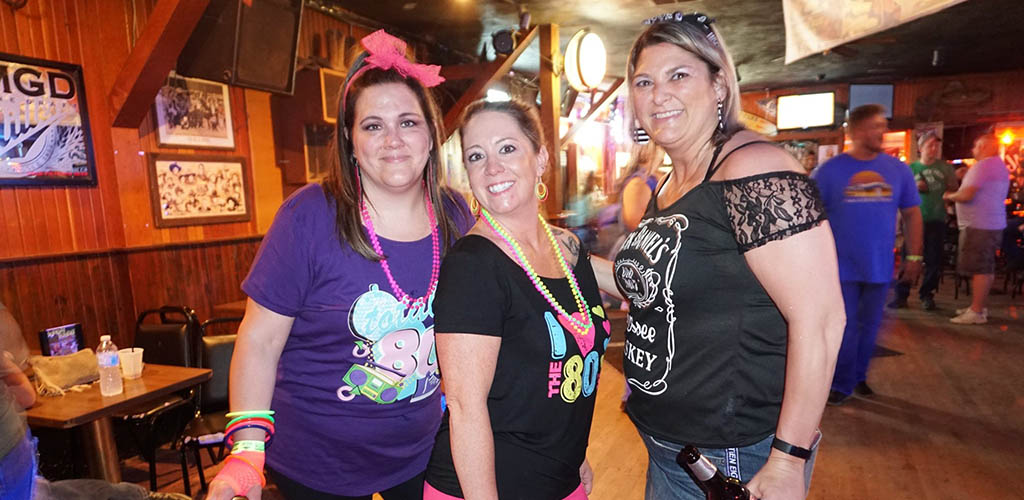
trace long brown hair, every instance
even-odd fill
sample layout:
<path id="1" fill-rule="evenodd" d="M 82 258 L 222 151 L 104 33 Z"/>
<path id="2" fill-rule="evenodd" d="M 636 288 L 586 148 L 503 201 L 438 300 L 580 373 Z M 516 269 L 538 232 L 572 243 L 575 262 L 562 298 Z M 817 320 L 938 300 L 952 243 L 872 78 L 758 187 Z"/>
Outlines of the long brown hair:
<path id="1" fill-rule="evenodd" d="M 356 104 L 364 90 L 372 86 L 389 83 L 400 83 L 406 85 L 417 98 L 430 131 L 432 146 L 423 175 L 439 229 L 443 254 L 460 234 L 450 209 L 459 206 L 451 190 L 440 187 L 439 170 L 441 163 L 440 146 L 444 143 L 441 136 L 440 115 L 435 99 L 428 89 L 413 78 L 406 78 L 393 69 L 369 68 L 350 84 L 347 94 L 339 96 L 339 124 L 335 133 L 337 155 L 332 163 L 328 177 L 323 184 L 324 189 L 335 202 L 337 235 L 340 242 L 349 244 L 353 250 L 369 260 L 378 261 L 386 257 L 375 252 L 362 225 L 361 213 L 362 189 L 357 176 L 357 164 L 351 139 Z M 350 75 L 360 66 L 361 60 L 352 67 Z"/>

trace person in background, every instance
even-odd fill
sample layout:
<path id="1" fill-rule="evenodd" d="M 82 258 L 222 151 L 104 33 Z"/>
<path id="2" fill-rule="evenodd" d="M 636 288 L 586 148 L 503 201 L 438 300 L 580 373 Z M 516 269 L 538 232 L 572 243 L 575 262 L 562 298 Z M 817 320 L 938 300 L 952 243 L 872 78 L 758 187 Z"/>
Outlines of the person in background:
<path id="1" fill-rule="evenodd" d="M 24 417 L 21 413 L 36 402 L 36 390 L 25 374 L 29 352 L 18 324 L 4 304 L 0 303 L 0 393 L 0 499 L 25 500 L 33 498 L 36 469 L 36 450 Z"/>
<path id="2" fill-rule="evenodd" d="M 874 393 L 865 380 L 884 310 L 885 301 L 893 274 L 897 211 L 902 216 L 907 252 L 900 277 L 902 281 L 913 282 L 920 273 L 922 257 L 922 222 L 917 184 L 909 168 L 897 159 L 884 153 L 882 149 L 883 136 L 888 126 L 884 108 L 874 103 L 854 108 L 849 114 L 847 132 L 853 144 L 850 150 L 831 159 L 814 170 L 811 175 L 819 187 L 835 240 L 847 320 L 828 404 L 841 405 L 854 391 L 866 396 Z"/>
<path id="3" fill-rule="evenodd" d="M 970 275 L 972 280 L 972 297 L 970 306 L 956 311 L 957 315 L 949 320 L 954 324 L 983 324 L 988 322 L 987 299 L 994 280 L 995 252 L 1002 242 L 1002 232 L 1006 225 L 1006 214 L 1005 201 L 1009 187 L 1009 172 L 1000 155 L 1000 144 L 995 134 L 987 133 L 977 138 L 974 144 L 973 155 L 977 162 L 967 171 L 958 190 L 944 194 L 943 199 L 955 203 L 959 230 L 957 272 L 962 275 Z"/>
<path id="4" fill-rule="evenodd" d="M 182 494 L 151 492 L 137 485 L 123 482 L 115 484 L 96 479 L 69 479 L 51 482 L 38 474 L 38 461 L 35 441 L 27 425 L 23 412 L 37 402 L 37 390 L 24 372 L 28 367 L 29 351 L 18 322 L 4 304 L 0 303 L 0 398 L 0 499 L 7 500 L 184 500 L 188 498 Z"/>
<path id="5" fill-rule="evenodd" d="M 956 191 L 958 183 L 953 167 L 942 159 L 941 141 L 936 132 L 930 130 L 921 135 L 918 141 L 920 160 L 909 165 L 916 181 L 921 203 L 920 208 L 923 224 L 923 257 L 924 273 L 918 293 L 923 309 L 933 311 L 936 307 L 934 295 L 938 287 L 945 258 L 944 249 L 947 221 L 946 204 L 943 198 L 944 193 Z M 896 299 L 888 305 L 895 309 L 907 307 L 907 300 L 913 283 L 902 279 L 896 286 Z"/>
<path id="6" fill-rule="evenodd" d="M 844 321 L 834 244 L 817 190 L 792 155 L 739 124 L 740 99 L 735 68 L 721 35 L 707 15 L 674 13 L 649 20 L 650 26 L 636 39 L 627 62 L 629 97 L 640 127 L 672 159 L 672 169 L 655 192 L 637 229 L 628 235 L 612 265 L 594 260 L 600 285 L 607 293 L 620 288 L 630 302 L 623 366 L 631 390 L 626 411 L 640 433 L 649 455 L 645 497 L 649 500 L 702 499 L 706 496 L 675 461 L 685 444 L 694 444 L 726 474 L 745 482 L 754 497 L 787 500 L 804 498 L 808 492 L 823 411 Z"/>
<path id="7" fill-rule="evenodd" d="M 613 194 L 617 200 L 600 211 L 598 218 L 598 241 L 591 249 L 592 253 L 611 259 L 618 251 L 627 234 L 636 229 L 650 200 L 651 195 L 658 182 L 658 168 L 662 163 L 665 155 L 663 150 L 649 141 L 644 144 L 633 144 L 630 153 L 630 160 L 621 178 L 616 182 Z"/>
<path id="8" fill-rule="evenodd" d="M 652 142 L 640 145 L 634 145 L 630 164 L 622 180 L 618 183 L 617 190 L 620 195 L 621 212 L 620 213 L 621 221 L 627 233 L 636 229 L 646 210 L 658 182 L 658 167 L 663 164 L 665 151 Z M 612 249 L 617 254 L 618 247 Z"/>
<path id="9" fill-rule="evenodd" d="M 307 185 L 288 198 L 279 210 L 241 287 L 249 297 L 231 364 L 230 405 L 238 420 L 226 430 L 233 453 L 211 485 L 210 500 L 227 500 L 237 494 L 260 499 L 264 456 L 270 476 L 286 499 L 367 499 L 378 491 L 385 500 L 420 499 L 423 493 L 423 475 L 441 418 L 440 383 L 434 346 L 433 301 L 441 260 L 448 247 L 473 224 L 465 202 L 439 184 L 441 128 L 437 107 L 427 88 L 440 84 L 439 67 L 416 64 L 406 59 L 405 43 L 379 30 L 360 41 L 366 51 L 352 64 L 339 99 L 337 157 L 326 183 Z"/>
<path id="10" fill-rule="evenodd" d="M 609 251 L 603 254 L 609 259 L 613 259 L 621 247 L 627 235 L 637 228 L 649 204 L 658 182 L 658 167 L 664 162 L 665 151 L 649 140 L 642 144 L 634 144 L 631 151 L 631 159 L 623 178 L 617 183 L 616 191 L 619 195 L 619 210 L 617 223 L 613 226 L 619 235 Z M 624 411 L 631 389 L 626 381 L 619 409 Z M 628 311 L 628 302 L 622 301 L 621 307 Z"/>
<path id="11" fill-rule="evenodd" d="M 481 217 L 468 235 L 458 241 L 444 260 L 435 304 L 438 361 L 444 377 L 448 407 L 438 435 L 426 477 L 424 500 L 480 499 L 585 500 L 593 483 L 586 457 L 601 360 L 607 346 L 610 324 L 603 310 L 588 251 L 572 233 L 548 225 L 540 214 L 538 201 L 546 191 L 541 179 L 549 160 L 536 107 L 516 101 L 498 102 L 477 101 L 466 109 L 461 128 L 463 155 L 472 191 L 481 208 Z"/>
<path id="12" fill-rule="evenodd" d="M 605 196 L 599 185 L 598 179 L 594 172 L 590 172 L 586 176 L 582 193 L 575 195 L 568 205 L 571 214 L 566 218 L 566 226 L 585 244 L 589 247 L 593 247 L 597 239 L 597 228 L 594 219 L 601 205 L 605 201 Z"/>

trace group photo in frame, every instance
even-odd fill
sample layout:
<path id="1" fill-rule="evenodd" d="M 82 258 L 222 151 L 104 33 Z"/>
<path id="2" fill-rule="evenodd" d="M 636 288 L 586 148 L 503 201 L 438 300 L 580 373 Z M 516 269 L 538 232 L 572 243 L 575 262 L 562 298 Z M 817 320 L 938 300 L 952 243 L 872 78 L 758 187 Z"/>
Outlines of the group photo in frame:
<path id="1" fill-rule="evenodd" d="M 226 149 L 233 149 L 235 144 L 234 140 L 229 89 L 226 84 L 181 76 L 171 72 L 165 84 L 158 92 L 154 103 L 158 143 L 163 147 L 180 147 Z"/>
<path id="2" fill-rule="evenodd" d="M 200 156 L 173 154 L 149 154 L 150 195 L 155 225 L 159 227 L 171 227 L 204 224 L 247 221 L 251 219 L 251 186 L 244 158 L 229 156 Z"/>
<path id="3" fill-rule="evenodd" d="M 0 83 L 4 91 L 0 96 L 0 186 L 7 185 L 96 185 L 96 164 L 94 156 L 81 66 L 77 65 L 0 53 Z"/>

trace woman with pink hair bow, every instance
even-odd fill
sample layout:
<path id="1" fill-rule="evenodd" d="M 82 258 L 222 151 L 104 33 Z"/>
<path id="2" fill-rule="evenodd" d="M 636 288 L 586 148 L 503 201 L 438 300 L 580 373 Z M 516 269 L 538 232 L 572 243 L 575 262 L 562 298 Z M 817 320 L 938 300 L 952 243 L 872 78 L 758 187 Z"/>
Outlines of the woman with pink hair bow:
<path id="1" fill-rule="evenodd" d="M 423 476 L 441 417 L 439 378 L 434 347 L 432 302 L 444 251 L 474 222 L 463 199 L 439 185 L 441 130 L 438 108 L 428 90 L 442 82 L 438 67 L 416 64 L 406 58 L 405 43 L 380 30 L 360 41 L 366 50 L 351 67 L 339 99 L 338 156 L 325 183 L 305 185 L 282 204 L 241 287 L 249 297 L 235 347 L 230 376 L 230 406 L 225 440 L 233 451 L 212 484 L 209 499 L 228 500 L 235 494 L 260 499 L 264 468 L 286 499 L 370 499 L 375 492 L 387 500 L 421 499 Z"/>

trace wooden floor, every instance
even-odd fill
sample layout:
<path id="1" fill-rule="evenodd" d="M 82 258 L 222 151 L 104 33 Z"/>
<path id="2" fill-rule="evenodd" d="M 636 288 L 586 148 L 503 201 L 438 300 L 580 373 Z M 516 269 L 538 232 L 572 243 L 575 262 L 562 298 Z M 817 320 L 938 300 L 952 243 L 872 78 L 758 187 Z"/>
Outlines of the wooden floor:
<path id="1" fill-rule="evenodd" d="M 963 295 L 957 303 L 950 293 L 938 296 L 939 311 L 923 312 L 912 297 L 910 309 L 888 312 L 879 337 L 879 354 L 873 361 L 868 380 L 878 395 L 868 398 L 853 398 L 841 407 L 827 407 L 821 427 L 824 434 L 809 498 L 818 500 L 909 499 L 980 499 L 989 500 L 1024 499 L 1024 317 L 1024 299 L 994 294 L 990 303 L 990 324 L 981 326 L 956 326 L 948 322 L 955 308 L 967 305 Z M 616 367 L 606 360 L 598 391 L 597 410 L 588 454 L 597 476 L 591 500 L 634 500 L 642 498 L 647 457 L 635 429 L 618 407 L 624 380 Z M 159 465 L 161 491 L 183 492 L 176 453 L 166 450 Z M 146 485 L 145 466 L 136 460 L 126 461 L 125 479 Z M 198 489 L 198 479 L 192 470 L 193 493 Z M 214 476 L 217 466 L 207 468 L 207 478 Z"/>

